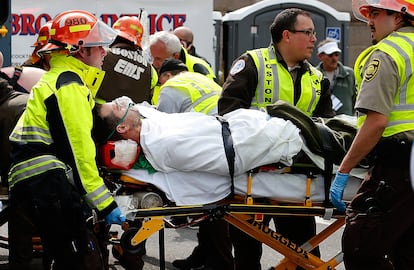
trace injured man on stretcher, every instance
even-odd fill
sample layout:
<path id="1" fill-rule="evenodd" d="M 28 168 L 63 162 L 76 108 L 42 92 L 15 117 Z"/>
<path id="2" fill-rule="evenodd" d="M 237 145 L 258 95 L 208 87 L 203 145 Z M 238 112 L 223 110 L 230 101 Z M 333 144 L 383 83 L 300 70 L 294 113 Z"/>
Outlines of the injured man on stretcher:
<path id="1" fill-rule="evenodd" d="M 123 151 L 136 153 L 136 147 L 140 148 L 140 169 L 131 168 L 123 172 L 127 176 L 154 185 L 166 194 L 167 198 L 178 205 L 196 205 L 217 202 L 227 197 L 234 190 L 235 194 L 246 194 L 247 186 L 247 172 L 255 169 L 251 196 L 272 198 L 281 202 L 304 202 L 307 177 L 306 169 L 297 173 L 293 170 L 286 174 L 286 168 L 295 167 L 298 155 L 313 165 L 303 164 L 304 168 L 310 167 L 319 169 L 321 173 L 315 175 L 312 181 L 310 199 L 314 202 L 322 202 L 325 198 L 323 174 L 325 166 L 332 175 L 352 140 L 345 139 L 336 144 L 340 151 L 331 146 L 333 166 L 329 167 L 325 159 L 326 155 L 321 138 L 309 135 L 314 138 L 305 139 L 304 134 L 316 132 L 311 129 L 318 129 L 309 118 L 304 125 L 300 124 L 302 116 L 293 116 L 293 121 L 273 116 L 265 112 L 240 108 L 221 117 L 210 116 L 194 112 L 166 114 L 155 109 L 148 104 L 135 104 L 127 97 L 120 97 L 111 102 L 97 105 L 96 109 L 100 119 L 100 133 L 105 134 L 106 140 L 120 142 L 118 149 L 116 143 L 114 161 L 124 154 Z M 351 173 L 355 176 L 345 191 L 344 200 L 350 199 L 356 192 L 365 169 L 356 169 Z M 261 171 L 260 166 L 274 165 L 270 171 Z M 286 113 L 285 107 L 290 105 L 282 104 L 281 115 Z M 303 126 L 301 130 L 294 122 Z M 305 142 L 313 142 L 311 146 Z"/>

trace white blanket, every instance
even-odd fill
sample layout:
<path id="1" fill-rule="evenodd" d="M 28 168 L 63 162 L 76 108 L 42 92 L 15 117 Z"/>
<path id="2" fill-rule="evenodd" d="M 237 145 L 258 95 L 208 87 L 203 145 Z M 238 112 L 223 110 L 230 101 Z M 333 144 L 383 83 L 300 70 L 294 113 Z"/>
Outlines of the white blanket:
<path id="1" fill-rule="evenodd" d="M 153 174 L 149 174 L 146 170 L 137 170 L 133 169 L 124 172 L 125 175 L 144 182 L 152 184 L 164 192 L 168 199 L 174 202 L 178 205 L 198 205 L 216 202 L 225 198 L 231 193 L 231 182 L 230 177 L 210 173 L 198 172 L 177 172 L 167 173 L 157 172 Z M 278 172 L 261 172 L 253 175 L 253 180 L 252 193 L 253 197 L 264 197 L 287 203 L 304 203 L 306 194 L 306 176 L 301 174 L 281 174 Z M 319 175 L 311 182 L 311 200 L 316 203 L 321 203 L 324 199 L 324 179 Z M 345 190 L 343 199 L 348 202 L 355 193 L 360 183 L 360 179 L 355 177 L 351 177 Z M 245 195 L 247 190 L 247 175 L 243 174 L 236 177 L 234 181 L 236 194 Z"/>
<path id="2" fill-rule="evenodd" d="M 192 113 L 168 114 L 148 111 L 149 116 L 142 121 L 140 141 L 141 148 L 151 165 L 158 171 L 169 173 L 177 171 L 188 172 L 192 171 L 207 172 L 225 176 L 229 175 L 229 170 L 223 144 L 221 123 L 214 117 L 198 113 Z M 299 129 L 289 121 L 278 118 L 272 118 L 266 113 L 254 110 L 240 109 L 224 115 L 229 124 L 235 152 L 235 175 L 240 175 L 251 169 L 264 165 L 280 162 L 286 165 L 292 165 L 292 159 L 301 149 L 303 143 L 299 133 Z"/>
<path id="3" fill-rule="evenodd" d="M 223 199 L 231 193 L 231 182 L 221 134 L 221 124 L 216 118 L 197 113 L 166 114 L 142 105 L 136 105 L 144 117 L 141 134 L 141 147 L 150 164 L 159 172 L 150 175 L 146 170 L 130 170 L 123 172 L 132 178 L 155 185 L 166 194 L 167 198 L 179 205 L 195 205 L 212 203 Z M 259 111 L 239 109 L 224 116 L 229 123 L 236 153 L 235 168 L 235 193 L 243 195 L 247 189 L 247 178 L 246 171 L 264 165 L 280 162 L 286 165 L 292 165 L 292 159 L 300 150 L 304 151 L 319 168 L 323 169 L 324 163 L 322 157 L 312 154 L 302 140 L 299 133 L 299 129 L 290 122 L 277 118 L 271 118 L 265 113 Z M 283 174 L 279 172 L 261 172 L 254 175 L 252 193 L 253 197 L 265 197 L 284 202 L 290 202 L 299 203 L 304 202 L 306 193 L 306 176 L 301 174 Z M 357 177 L 351 177 L 344 194 L 344 200 L 350 200 L 355 193 L 366 170 L 353 170 L 351 174 Z M 323 177 L 319 175 L 311 182 L 311 200 L 318 203 L 324 200 L 324 184 Z M 333 173 L 337 170 L 334 166 Z"/>

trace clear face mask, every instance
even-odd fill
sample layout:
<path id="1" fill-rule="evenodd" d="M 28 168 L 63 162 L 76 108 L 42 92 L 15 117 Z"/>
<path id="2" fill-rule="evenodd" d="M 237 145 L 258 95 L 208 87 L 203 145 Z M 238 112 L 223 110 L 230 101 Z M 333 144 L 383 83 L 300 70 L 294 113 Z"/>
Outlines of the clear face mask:
<path id="1" fill-rule="evenodd" d="M 114 40 L 116 36 L 116 31 L 101 21 L 98 21 L 93 27 L 90 31 L 87 37 L 84 38 L 81 45 L 84 47 L 90 47 L 101 46 L 106 47 L 110 45 Z"/>
<path id="2" fill-rule="evenodd" d="M 131 103 L 134 103 L 131 98 L 130 98 L 126 96 L 122 96 L 118 98 L 117 98 L 114 100 L 113 101 L 119 109 L 127 109 Z"/>

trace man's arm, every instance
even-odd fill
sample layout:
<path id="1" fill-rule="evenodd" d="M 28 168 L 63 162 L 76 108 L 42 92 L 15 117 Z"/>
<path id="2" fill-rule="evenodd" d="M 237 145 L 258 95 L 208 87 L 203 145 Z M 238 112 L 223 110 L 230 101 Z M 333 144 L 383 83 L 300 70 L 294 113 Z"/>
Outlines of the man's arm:
<path id="1" fill-rule="evenodd" d="M 339 211 L 344 212 L 346 208 L 345 204 L 342 200 L 343 194 L 348 181 L 350 172 L 375 146 L 379 141 L 386 126 L 388 121 L 388 117 L 380 113 L 372 111 L 368 111 L 366 119 L 356 136 L 348 152 L 344 158 L 338 170 L 330 188 L 330 195 L 332 203 Z"/>
<path id="2" fill-rule="evenodd" d="M 223 86 L 223 90 L 220 98 L 218 102 L 218 113 L 222 115 L 240 108 L 250 108 L 251 103 L 252 99 L 255 94 L 258 81 L 258 77 L 257 70 L 253 61 L 252 58 L 246 55 L 243 55 L 234 62 L 227 78 Z"/>
<path id="3" fill-rule="evenodd" d="M 168 113 L 180 113 L 184 112 L 191 107 L 192 104 L 190 96 L 173 87 L 167 86 L 166 87 L 162 87 L 159 98 L 157 109 L 160 111 Z"/>

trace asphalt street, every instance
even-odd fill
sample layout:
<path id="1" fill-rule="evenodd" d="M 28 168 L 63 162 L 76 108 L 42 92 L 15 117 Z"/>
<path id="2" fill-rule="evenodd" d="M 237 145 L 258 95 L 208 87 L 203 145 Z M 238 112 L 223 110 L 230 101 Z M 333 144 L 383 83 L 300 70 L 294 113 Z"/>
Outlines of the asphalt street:
<path id="1" fill-rule="evenodd" d="M 186 258 L 191 252 L 197 243 L 196 238 L 197 228 L 187 228 L 171 229 L 169 228 L 164 230 L 165 270 L 176 270 L 176 268 L 172 266 L 171 262 L 178 258 Z M 155 270 L 160 269 L 160 256 L 159 233 L 155 233 L 148 239 L 146 244 L 147 254 L 144 258 L 145 263 L 144 270 Z M 332 257 L 338 253 L 340 248 L 340 238 L 342 234 L 343 228 L 341 228 L 324 241 L 320 245 L 323 260 L 326 260 Z M 283 257 L 282 255 L 275 251 L 274 251 L 265 245 L 261 262 L 264 270 L 277 264 Z M 0 270 L 8 269 L 8 250 L 4 248 L 0 248 Z M 334 220 L 327 221 L 317 218 L 317 230 L 320 231 L 324 229 L 330 223 L 334 221 Z M 110 262 L 110 267 L 113 269 L 123 269 L 111 255 Z M 0 235 L 7 236 L 7 223 L 0 228 Z M 344 270 L 343 262 L 335 269 L 340 270 Z M 120 230 L 119 226 L 114 226 L 112 230 Z"/>

